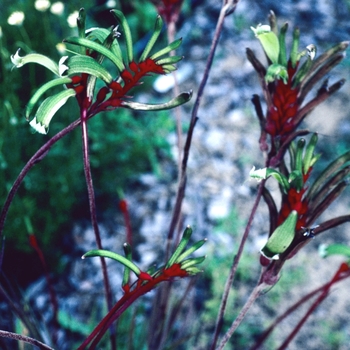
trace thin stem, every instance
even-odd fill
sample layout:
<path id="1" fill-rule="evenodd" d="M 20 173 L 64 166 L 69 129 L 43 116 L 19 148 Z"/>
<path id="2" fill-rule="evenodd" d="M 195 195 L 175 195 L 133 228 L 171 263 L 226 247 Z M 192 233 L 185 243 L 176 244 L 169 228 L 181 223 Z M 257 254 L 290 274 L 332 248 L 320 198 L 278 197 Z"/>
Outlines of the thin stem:
<path id="1" fill-rule="evenodd" d="M 226 309 L 227 303 L 228 298 L 232 284 L 234 280 L 235 275 L 244 247 L 246 241 L 248 237 L 253 220 L 261 198 L 262 197 L 263 189 L 265 184 L 265 180 L 262 180 L 259 186 L 257 195 L 249 218 L 236 255 L 234 257 L 230 272 L 226 282 L 216 322 L 216 325 L 211 346 L 211 350 L 215 349 L 217 342 L 218 337 L 220 333 L 223 323 L 224 314 Z"/>
<path id="2" fill-rule="evenodd" d="M 12 290 L 10 296 L 3 286 L 4 284 L 1 280 L 0 287 L 0 294 L 6 301 L 10 307 L 11 311 L 18 317 L 25 326 L 31 336 L 37 339 L 41 339 L 41 336 L 37 328 L 36 329 L 37 322 L 33 321 L 32 315 L 29 314 L 29 310 L 26 310 L 23 304 L 19 301 L 17 297 Z M 11 289 L 11 286 L 8 287 Z"/>
<path id="3" fill-rule="evenodd" d="M 58 141 L 70 132 L 80 124 L 80 118 L 69 125 L 54 136 L 41 147 L 30 159 L 21 171 L 8 194 L 0 215 L 0 239 L 1 239 L 7 214 L 14 197 L 18 190 L 23 180 L 29 171 L 32 167 L 43 159 L 47 154 L 52 146 Z"/>
<path id="4" fill-rule="evenodd" d="M 329 285 L 329 281 L 321 286 L 315 289 L 304 296 L 290 307 L 282 314 L 276 318 L 273 322 L 261 335 L 257 341 L 250 349 L 251 350 L 257 350 L 261 348 L 261 346 L 277 325 L 299 308 L 299 307 L 310 299 L 318 293 L 325 289 Z M 344 275 L 339 278 L 336 282 L 339 282 L 345 278 L 349 277 L 349 275 Z"/>
<path id="5" fill-rule="evenodd" d="M 209 75 L 213 60 L 221 33 L 226 15 L 234 11 L 235 7 L 238 1 L 225 1 L 220 12 L 208 57 L 203 75 L 192 111 L 190 123 L 184 148 L 182 164 L 176 200 L 172 217 L 168 233 L 168 242 L 166 258 L 169 256 L 170 247 L 175 229 L 180 217 L 182 204 L 185 193 L 187 174 L 187 166 L 194 128 L 198 118 L 198 111 L 200 104 Z"/>
<path id="6" fill-rule="evenodd" d="M 95 196 L 93 183 L 92 178 L 90 162 L 89 156 L 88 135 L 88 131 L 87 122 L 88 118 L 86 109 L 82 108 L 81 113 L 82 137 L 83 158 L 84 166 L 84 170 L 87 187 L 89 202 L 90 213 L 92 225 L 95 235 L 95 239 L 98 249 L 103 249 L 100 232 L 98 227 L 96 210 Z M 113 306 L 112 299 L 112 295 L 110 285 L 105 258 L 100 257 L 102 271 L 103 275 L 104 283 L 105 294 L 108 310 L 111 310 Z M 116 337 L 114 329 L 110 328 L 110 337 L 111 349 L 116 349 Z"/>
<path id="7" fill-rule="evenodd" d="M 339 269 L 338 271 L 332 279 L 332 280 L 325 285 L 321 294 L 320 295 L 310 307 L 302 318 L 293 330 L 278 349 L 278 350 L 282 350 L 287 348 L 287 347 L 294 338 L 304 324 L 310 316 L 315 310 L 325 299 L 329 294 L 329 292 L 333 284 L 339 281 L 341 272 Z M 343 278 L 349 277 L 349 271 L 348 271 Z"/>
<path id="8" fill-rule="evenodd" d="M 182 163 L 180 168 L 178 185 L 175 203 L 167 238 L 167 243 L 165 257 L 165 261 L 168 260 L 173 242 L 174 232 L 180 221 L 182 204 L 185 194 L 187 178 L 187 166 L 194 128 L 198 119 L 198 111 L 200 104 L 209 75 L 212 64 L 223 26 L 225 17 L 228 11 L 229 5 L 224 3 L 220 12 L 212 42 L 207 62 L 192 111 L 190 123 L 184 147 Z M 164 322 L 159 322 L 160 319 L 164 321 L 169 300 L 171 285 L 166 285 L 159 291 L 158 298 L 161 302 L 157 314 L 152 314 L 157 320 L 157 325 L 161 324 L 160 329 L 158 330 L 159 338 L 157 339 L 163 339 Z M 154 336 L 151 341 L 153 345 L 155 340 Z"/>
<path id="9" fill-rule="evenodd" d="M 13 339 L 20 341 L 22 341 L 36 346 L 40 349 L 49 350 L 54 350 L 54 349 L 47 345 L 35 339 L 31 338 L 27 336 L 22 335 L 6 331 L 0 330 L 0 337 L 8 338 Z"/>
<path id="10" fill-rule="evenodd" d="M 235 331 L 243 320 L 250 308 L 266 287 L 267 286 L 263 283 L 259 282 L 250 295 L 246 303 L 241 310 L 239 314 L 232 324 L 228 331 L 227 331 L 219 345 L 216 349 L 217 350 L 222 350 Z"/>
<path id="11" fill-rule="evenodd" d="M 95 328 L 92 332 L 79 347 L 78 350 L 84 350 L 93 340 L 93 342 L 90 348 L 94 349 L 97 344 L 103 336 L 108 328 L 114 322 L 121 316 L 123 312 L 139 298 L 143 295 L 154 289 L 159 283 L 169 281 L 169 277 L 162 274 L 150 281 L 148 281 L 144 284 L 140 283 L 140 279 L 136 284 L 135 289 L 131 291 L 126 293 L 122 296 L 108 313 L 103 319 Z"/>

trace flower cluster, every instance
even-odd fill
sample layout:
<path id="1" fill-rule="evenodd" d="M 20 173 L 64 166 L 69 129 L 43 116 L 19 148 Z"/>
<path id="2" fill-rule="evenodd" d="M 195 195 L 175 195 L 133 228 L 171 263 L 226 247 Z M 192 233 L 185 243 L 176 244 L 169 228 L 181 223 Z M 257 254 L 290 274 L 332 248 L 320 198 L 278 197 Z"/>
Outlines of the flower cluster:
<path id="1" fill-rule="evenodd" d="M 124 293 L 123 297 L 120 299 L 85 341 L 81 345 L 78 349 L 85 349 L 91 342 L 91 348 L 94 348 L 113 322 L 118 319 L 125 309 L 141 296 L 152 290 L 158 285 L 163 282 L 172 280 L 175 278 L 182 278 L 197 274 L 202 271 L 196 266 L 205 260 L 205 256 L 194 258 L 187 258 L 206 242 L 206 238 L 197 242 L 190 247 L 186 249 L 192 234 L 192 229 L 188 226 L 184 231 L 183 236 L 174 252 L 165 266 L 157 270 L 145 272 L 140 270 L 132 261 L 131 246 L 125 243 L 124 246 L 125 257 L 113 252 L 102 250 L 92 250 L 83 255 L 83 259 L 97 256 L 111 258 L 125 266 L 122 286 Z M 131 283 L 130 280 L 130 271 L 137 275 L 137 280 Z"/>
<path id="2" fill-rule="evenodd" d="M 70 37 L 65 40 L 66 45 L 71 45 L 74 55 L 70 57 L 66 56 L 62 57 L 58 64 L 46 56 L 34 53 L 21 57 L 18 52 L 11 57 L 13 64 L 18 68 L 28 63 L 38 63 L 51 70 L 58 77 L 43 85 L 33 96 L 27 105 L 26 116 L 29 120 L 32 110 L 36 104 L 48 90 L 59 85 L 63 85 L 67 88 L 60 92 L 45 99 L 37 110 L 35 117 L 31 120 L 30 124 L 36 131 L 47 134 L 49 125 L 53 116 L 67 101 L 71 97 L 75 96 L 84 115 L 88 119 L 100 112 L 111 110 L 120 107 L 142 110 L 160 110 L 172 108 L 187 102 L 191 97 L 191 92 L 182 93 L 171 101 L 157 105 L 141 104 L 131 100 L 130 91 L 136 86 L 142 84 L 142 79 L 151 74 L 166 74 L 176 69 L 174 65 L 183 58 L 178 56 L 164 57 L 181 44 L 181 39 L 175 41 L 159 51 L 151 55 L 151 51 L 160 34 L 162 26 L 161 16 L 157 18 L 154 31 L 140 58 L 135 60 L 133 54 L 133 43 L 129 26 L 123 14 L 115 9 L 111 11 L 120 24 L 126 45 L 126 53 L 123 53 L 118 41 L 120 34 L 117 26 L 109 30 L 100 28 L 85 29 L 85 12 L 81 8 L 77 21 L 79 37 Z M 102 64 L 106 58 L 115 66 L 115 72 L 111 73 Z M 97 79 L 102 80 L 104 85 L 100 88 L 97 84 Z M 79 49 L 74 51 L 74 47 Z"/>
<path id="3" fill-rule="evenodd" d="M 343 79 L 330 86 L 325 81 L 314 97 L 304 104 L 305 98 L 312 89 L 326 74 L 343 60 L 345 50 L 348 46 L 349 42 L 342 42 L 316 58 L 316 47 L 310 43 L 302 52 L 298 50 L 300 33 L 298 29 L 294 30 L 292 46 L 289 59 L 287 57 L 285 39 L 288 27 L 287 22 L 279 31 L 276 24 L 276 19 L 272 13 L 270 17 L 270 25 L 260 25 L 256 28 L 252 28 L 256 36 L 261 42 L 269 63 L 267 68 L 257 59 L 251 50 L 247 49 L 247 57 L 259 75 L 267 107 L 266 117 L 263 114 L 259 99 L 255 97 L 253 101 L 256 106 L 257 113 L 260 120 L 261 130 L 260 148 L 264 151 L 269 150 L 268 165 L 274 167 L 278 165 L 291 141 L 305 132 L 296 130 L 305 117 L 317 106 L 341 87 L 345 83 Z M 266 142 L 269 135 L 270 145 Z M 306 57 L 304 63 L 300 62 Z"/>
<path id="4" fill-rule="evenodd" d="M 309 134 L 309 130 L 297 130 L 301 122 L 311 111 L 343 85 L 343 79 L 330 86 L 326 80 L 317 91 L 316 96 L 304 103 L 306 96 L 329 71 L 342 61 L 348 42 L 342 42 L 316 58 L 316 47 L 310 43 L 302 52 L 298 51 L 300 33 L 298 29 L 294 30 L 292 45 L 289 58 L 287 59 L 285 39 L 288 27 L 287 23 L 278 30 L 275 16 L 271 12 L 269 25 L 261 25 L 252 29 L 262 45 L 268 61 L 267 68 L 257 59 L 251 50 L 247 49 L 248 59 L 258 73 L 267 107 L 265 116 L 258 96 L 254 96 L 253 100 L 260 123 L 261 128 L 260 147 L 262 151 L 267 152 L 266 168 L 257 170 L 252 169 L 250 177 L 260 180 L 265 180 L 269 177 L 274 177 L 279 183 L 281 191 L 281 204 L 279 209 L 268 189 L 263 185 L 262 195 L 269 208 L 270 218 L 270 226 L 269 239 L 261 251 L 261 264 L 266 267 L 262 278 L 265 283 L 273 285 L 277 281 L 279 272 L 285 261 L 295 255 L 299 249 L 320 233 L 350 220 L 350 215 L 336 217 L 313 227 L 316 220 L 343 191 L 348 183 L 350 152 L 347 152 L 335 160 L 310 184 L 313 167 L 319 158 L 314 152 L 318 137 L 314 134 L 308 143 L 302 138 L 294 142 L 298 137 Z M 289 150 L 290 166 L 286 166 L 285 155 Z"/>
<path id="5" fill-rule="evenodd" d="M 274 200 L 268 189 L 264 188 L 263 195 L 270 211 L 270 236 L 266 244 L 262 249 L 261 263 L 268 266 L 271 260 L 280 260 L 279 267 L 281 267 L 284 261 L 292 256 L 312 238 L 327 230 L 350 220 L 350 215 L 340 216 L 313 226 L 315 222 L 329 206 L 344 190 L 348 184 L 348 176 L 350 172 L 350 151 L 337 158 L 309 185 L 308 181 L 314 166 L 319 158 L 314 152 L 317 141 L 317 134 L 314 134 L 307 145 L 304 139 L 300 139 L 297 144 L 293 142 L 289 148 L 290 160 L 289 171 L 286 166 L 282 172 L 271 168 L 257 169 L 253 168 L 250 174 L 251 178 L 262 180 L 272 176 L 278 181 L 282 192 L 282 203 L 279 211 Z"/>

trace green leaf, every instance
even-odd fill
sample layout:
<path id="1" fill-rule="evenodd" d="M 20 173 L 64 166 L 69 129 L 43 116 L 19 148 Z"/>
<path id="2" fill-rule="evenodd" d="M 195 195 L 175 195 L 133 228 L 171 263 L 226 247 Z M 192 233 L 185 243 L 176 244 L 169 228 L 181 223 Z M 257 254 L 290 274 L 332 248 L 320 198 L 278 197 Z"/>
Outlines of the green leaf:
<path id="1" fill-rule="evenodd" d="M 190 275 L 195 275 L 199 273 L 203 272 L 203 271 L 194 266 L 192 267 L 188 267 L 186 270 L 186 272 Z"/>
<path id="2" fill-rule="evenodd" d="M 189 226 L 188 225 L 184 231 L 182 238 L 173 254 L 172 255 L 169 259 L 166 265 L 166 268 L 168 268 L 173 265 L 178 258 L 181 254 L 185 248 L 189 241 L 191 237 L 192 233 L 192 228 Z"/>
<path id="3" fill-rule="evenodd" d="M 172 65 L 163 65 L 162 67 L 163 69 L 165 74 L 168 74 L 176 70 L 177 69 L 176 66 Z"/>
<path id="4" fill-rule="evenodd" d="M 127 260 L 132 261 L 132 252 L 131 247 L 128 243 L 124 243 L 123 248 L 125 256 Z M 122 286 L 126 285 L 129 281 L 130 271 L 131 270 L 127 267 L 126 266 L 124 272 L 123 277 Z"/>
<path id="5" fill-rule="evenodd" d="M 38 109 L 35 118 L 29 124 L 38 132 L 42 134 L 47 134 L 49 125 L 52 118 L 55 114 L 67 101 L 71 97 L 76 95 L 75 89 L 67 89 L 53 96 L 46 98 L 43 102 Z"/>
<path id="6" fill-rule="evenodd" d="M 287 192 L 290 187 L 290 185 L 286 176 L 276 170 L 272 168 L 266 168 L 258 169 L 256 170 L 254 165 L 249 174 L 250 178 L 256 179 L 259 181 L 266 179 L 271 176 L 275 178 L 280 184 L 285 192 Z"/>
<path id="7" fill-rule="evenodd" d="M 48 69 L 52 71 L 55 75 L 60 76 L 58 64 L 48 57 L 44 55 L 35 53 L 28 54 L 22 57 L 18 55 L 20 50 L 19 48 L 15 54 L 16 55 L 11 55 L 11 60 L 14 65 L 18 68 L 19 68 L 26 64 L 31 63 L 36 63 L 43 66 Z"/>
<path id="8" fill-rule="evenodd" d="M 299 171 L 300 173 L 302 172 L 302 168 L 303 154 L 305 144 L 305 140 L 306 139 L 302 138 L 298 140 L 297 145 L 296 152 L 294 169 Z"/>
<path id="9" fill-rule="evenodd" d="M 156 59 L 169 53 L 174 50 L 175 50 L 180 46 L 182 42 L 182 38 L 181 38 L 179 39 L 178 39 L 173 42 L 166 47 L 157 52 L 150 57 L 152 60 L 156 60 Z"/>
<path id="10" fill-rule="evenodd" d="M 109 11 L 113 14 L 120 23 L 121 27 L 122 27 L 125 41 L 127 50 L 127 56 L 128 60 L 127 65 L 129 65 L 129 63 L 133 61 L 133 43 L 130 28 L 124 15 L 121 11 L 115 10 L 113 10 Z"/>
<path id="11" fill-rule="evenodd" d="M 107 28 L 93 27 L 95 28 L 90 28 L 87 30 L 86 31 L 86 38 L 93 41 L 97 41 L 98 43 L 103 44 L 103 43 L 106 39 L 110 33 L 110 30 L 106 29 Z"/>
<path id="12" fill-rule="evenodd" d="M 311 138 L 306 148 L 305 153 L 303 160 L 303 174 L 307 174 L 314 161 L 313 161 L 315 157 L 314 156 L 314 151 L 318 140 L 318 136 L 317 133 L 314 133 Z"/>
<path id="13" fill-rule="evenodd" d="M 72 79 L 68 77 L 63 77 L 65 78 L 59 78 L 52 80 L 41 86 L 31 98 L 27 105 L 26 112 L 26 118 L 29 119 L 29 117 L 34 106 L 38 101 L 43 94 L 47 91 L 53 87 L 60 85 L 71 83 Z"/>
<path id="14" fill-rule="evenodd" d="M 344 244 L 332 244 L 327 246 L 327 245 L 322 244 L 319 248 L 319 253 L 321 257 L 325 258 L 332 255 L 342 255 L 348 258 L 350 258 L 350 247 Z"/>
<path id="15" fill-rule="evenodd" d="M 294 83 L 293 87 L 294 87 L 301 83 L 309 71 L 313 63 L 310 57 L 308 57 L 308 58 L 299 69 L 294 79 Z"/>
<path id="16" fill-rule="evenodd" d="M 270 26 L 266 25 L 259 25 L 255 28 L 251 27 L 256 37 L 258 38 L 261 43 L 266 54 L 270 60 L 273 64 L 278 64 L 278 60 L 279 56 L 280 48 L 279 40 L 276 34 L 272 31 L 271 30 Z"/>
<path id="17" fill-rule="evenodd" d="M 75 37 L 70 37 L 66 39 L 65 38 L 64 42 L 85 47 L 95 51 L 105 56 L 109 59 L 115 64 L 119 71 L 124 71 L 125 67 L 123 63 L 119 57 L 118 57 L 111 51 L 102 45 L 96 42 L 92 41 L 88 39 Z"/>
<path id="18" fill-rule="evenodd" d="M 141 274 L 141 270 L 132 262 L 126 258 L 116 253 L 105 250 L 101 250 L 97 249 L 99 250 L 92 250 L 86 253 L 82 256 L 82 260 L 88 257 L 103 257 L 110 258 L 117 261 L 121 263 L 132 271 L 138 276 Z"/>
<path id="19" fill-rule="evenodd" d="M 267 168 L 267 178 L 271 176 L 275 178 L 278 181 L 282 188 L 285 193 L 289 190 L 290 186 L 289 182 L 285 175 L 272 168 Z"/>
<path id="20" fill-rule="evenodd" d="M 192 95 L 192 91 L 184 93 L 183 93 L 179 95 L 175 98 L 166 103 L 153 105 L 134 102 L 122 101 L 121 106 L 135 110 L 152 111 L 164 110 L 173 108 L 183 104 L 187 102 L 191 99 Z"/>
<path id="21" fill-rule="evenodd" d="M 184 56 L 171 56 L 161 59 L 160 59 L 155 62 L 159 65 L 162 65 L 175 64 L 184 58 L 182 57 Z"/>
<path id="22" fill-rule="evenodd" d="M 206 259 L 206 256 L 201 256 L 203 257 L 191 258 L 186 260 L 181 263 L 181 269 L 187 270 L 187 268 L 192 267 L 201 263 Z"/>
<path id="23" fill-rule="evenodd" d="M 163 22 L 160 16 L 158 15 L 156 20 L 155 27 L 154 31 L 143 52 L 139 60 L 141 62 L 147 59 L 148 56 L 158 38 L 160 34 L 163 24 Z"/>
<path id="24" fill-rule="evenodd" d="M 276 260 L 279 259 L 279 254 L 285 252 L 292 242 L 294 238 L 295 234 L 295 229 L 298 217 L 298 214 L 294 209 L 289 215 L 285 221 L 279 226 L 278 226 L 269 238 L 265 246 L 262 248 L 261 253 L 267 258 Z"/>
<path id="25" fill-rule="evenodd" d="M 86 13 L 84 8 L 82 8 L 79 10 L 79 14 L 77 20 L 77 24 L 79 35 L 79 37 L 84 38 L 85 38 L 85 33 L 86 17 Z"/>
<path id="26" fill-rule="evenodd" d="M 294 188 L 295 187 L 299 192 L 302 188 L 303 184 L 303 178 L 302 173 L 301 171 L 296 169 L 291 172 L 288 178 L 288 181 L 291 185 L 292 183 Z"/>
<path id="27" fill-rule="evenodd" d="M 298 28 L 294 30 L 293 35 L 292 47 L 291 51 L 290 58 L 292 65 L 293 68 L 295 68 L 298 61 L 299 40 L 300 36 L 300 31 Z"/>
<path id="28" fill-rule="evenodd" d="M 67 75 L 71 76 L 79 74 L 84 73 L 94 76 L 97 78 L 102 80 L 108 84 L 112 82 L 113 78 L 109 72 L 100 64 L 95 60 L 91 57 L 87 56 L 76 55 L 78 56 L 73 56 L 69 58 L 68 63 L 68 70 Z"/>
<path id="29" fill-rule="evenodd" d="M 278 62 L 280 64 L 283 66 L 287 67 L 287 60 L 286 45 L 285 41 L 286 33 L 288 29 L 288 23 L 285 23 L 281 28 L 279 36 L 279 42 L 280 48 Z"/>
<path id="30" fill-rule="evenodd" d="M 201 247 L 203 246 L 203 244 L 207 242 L 207 239 L 203 239 L 203 240 L 197 242 L 191 247 L 185 251 L 179 256 L 178 257 L 175 261 L 175 263 L 179 263 L 185 259 L 188 256 L 197 250 Z"/>
<path id="31" fill-rule="evenodd" d="M 339 157 L 330 164 L 319 176 L 314 182 L 307 194 L 308 201 L 312 199 L 314 195 L 316 195 L 321 186 L 334 174 L 340 169 L 344 166 L 346 165 L 346 163 L 350 161 L 350 150 Z"/>

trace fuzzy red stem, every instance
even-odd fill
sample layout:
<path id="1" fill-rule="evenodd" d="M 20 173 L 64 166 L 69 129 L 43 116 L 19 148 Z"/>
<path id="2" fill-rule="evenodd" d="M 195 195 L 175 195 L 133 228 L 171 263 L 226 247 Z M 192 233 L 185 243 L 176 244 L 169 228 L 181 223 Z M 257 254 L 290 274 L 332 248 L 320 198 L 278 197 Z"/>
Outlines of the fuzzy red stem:
<path id="1" fill-rule="evenodd" d="M 129 292 L 124 294 L 124 295 L 113 307 L 103 319 L 96 327 L 90 335 L 85 340 L 79 347 L 77 350 L 82 350 L 86 348 L 91 341 L 93 341 L 89 349 L 94 349 L 94 348 L 103 336 L 106 331 L 111 325 L 115 321 L 119 318 L 124 311 L 135 301 L 140 297 L 155 288 L 158 284 L 162 282 L 171 280 L 172 278 L 166 275 L 162 274 L 147 283 L 143 284 L 136 283 L 136 288 Z"/>

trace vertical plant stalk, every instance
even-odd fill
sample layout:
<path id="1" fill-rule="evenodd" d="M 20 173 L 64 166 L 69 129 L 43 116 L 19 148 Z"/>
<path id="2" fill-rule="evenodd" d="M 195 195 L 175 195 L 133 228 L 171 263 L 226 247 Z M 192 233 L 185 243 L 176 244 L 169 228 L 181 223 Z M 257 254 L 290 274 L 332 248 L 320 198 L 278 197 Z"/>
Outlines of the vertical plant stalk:
<path id="1" fill-rule="evenodd" d="M 213 38 L 210 50 L 203 75 L 192 111 L 190 123 L 184 147 L 182 163 L 179 183 L 176 198 L 174 209 L 168 233 L 168 237 L 166 258 L 169 256 L 170 248 L 175 230 L 180 217 L 182 204 L 185 194 L 187 174 L 187 166 L 194 128 L 198 119 L 198 111 L 199 107 L 209 75 L 215 53 L 222 30 L 225 17 L 229 14 L 233 13 L 239 0 L 231 1 L 224 1 L 224 2 L 220 12 Z"/>
<path id="2" fill-rule="evenodd" d="M 98 227 L 96 209 L 95 196 L 92 178 L 90 162 L 89 157 L 88 134 L 87 120 L 88 120 L 86 108 L 82 108 L 81 113 L 82 139 L 84 170 L 87 187 L 91 220 L 93 228 L 95 235 L 95 239 L 98 249 L 103 249 L 102 245 L 100 232 Z M 108 309 L 109 311 L 113 308 L 112 296 L 108 274 L 107 269 L 106 262 L 104 257 L 100 257 L 102 271 L 103 275 L 105 294 Z M 116 335 L 114 330 L 111 326 L 110 331 L 110 337 L 111 349 L 116 349 Z"/>
<path id="3" fill-rule="evenodd" d="M 219 310 L 214 331 L 212 343 L 210 349 L 213 350 L 215 349 L 217 343 L 218 337 L 222 328 L 225 310 L 226 310 L 227 302 L 230 291 L 237 269 L 241 256 L 243 252 L 244 246 L 248 237 L 252 223 L 260 201 L 266 181 L 262 180 L 259 185 L 257 195 L 249 218 L 236 255 L 234 257 L 233 261 L 228 278 L 227 278 Z"/>
<path id="4" fill-rule="evenodd" d="M 200 104 L 209 75 L 212 64 L 223 26 L 225 17 L 230 14 L 233 13 L 239 0 L 224 0 L 219 16 L 210 49 L 204 72 L 198 91 L 194 106 L 192 110 L 190 123 L 183 151 L 183 157 L 179 177 L 178 187 L 176 197 L 174 208 L 168 232 L 165 259 L 166 262 L 170 255 L 171 248 L 173 244 L 174 233 L 179 222 L 181 215 L 182 205 L 185 193 L 187 178 L 187 166 L 194 128 L 198 119 L 198 111 Z M 167 285 L 159 290 L 157 300 L 160 300 L 160 304 L 156 313 L 153 314 L 153 320 L 152 324 L 159 327 L 157 341 L 154 336 L 151 340 L 152 344 L 156 344 L 158 350 L 161 340 L 165 339 L 164 331 L 165 327 L 166 312 L 170 296 L 170 285 Z"/>
<path id="5" fill-rule="evenodd" d="M 183 151 L 183 157 L 179 177 L 178 186 L 174 208 L 168 232 L 165 257 L 165 261 L 168 260 L 173 243 L 174 233 L 181 217 L 182 204 L 185 194 L 187 178 L 187 166 L 194 128 L 198 119 L 198 111 L 201 100 L 209 75 L 213 60 L 219 40 L 223 26 L 225 17 L 234 11 L 239 0 L 224 0 L 219 16 L 213 38 L 208 57 L 202 79 L 198 91 L 194 106 L 192 110 L 190 123 Z M 151 344 L 159 347 L 161 340 L 164 341 L 165 337 L 164 331 L 165 327 L 166 312 L 170 296 L 170 285 L 166 285 L 161 289 L 159 290 L 157 300 L 160 300 L 160 304 L 156 313 L 153 314 L 153 320 L 152 324 L 158 326 L 158 336 L 151 339 Z"/>

